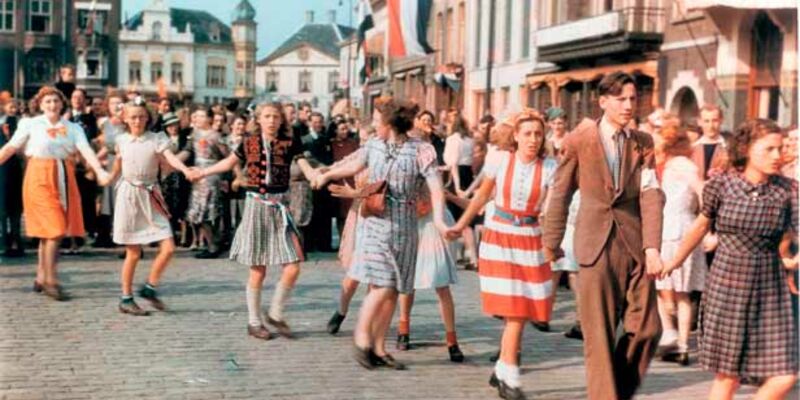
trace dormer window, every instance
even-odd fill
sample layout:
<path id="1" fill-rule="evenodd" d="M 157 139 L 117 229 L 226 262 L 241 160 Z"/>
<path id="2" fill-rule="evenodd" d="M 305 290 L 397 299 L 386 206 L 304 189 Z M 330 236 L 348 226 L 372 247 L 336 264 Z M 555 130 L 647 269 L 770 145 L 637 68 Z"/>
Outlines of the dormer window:
<path id="1" fill-rule="evenodd" d="M 214 42 L 219 42 L 220 40 L 220 27 L 216 24 L 212 24 L 209 31 L 209 36 L 211 41 Z"/>
<path id="2" fill-rule="evenodd" d="M 158 41 L 162 40 L 162 33 L 161 35 L 162 27 L 162 23 L 159 21 L 157 21 L 152 24 L 151 33 L 152 37 L 151 35 L 152 40 Z"/>

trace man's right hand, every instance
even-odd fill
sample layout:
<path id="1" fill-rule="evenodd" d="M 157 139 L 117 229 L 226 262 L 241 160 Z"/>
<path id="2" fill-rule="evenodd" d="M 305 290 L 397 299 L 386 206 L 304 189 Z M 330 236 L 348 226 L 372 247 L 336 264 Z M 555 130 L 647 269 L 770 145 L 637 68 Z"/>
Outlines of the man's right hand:
<path id="1" fill-rule="evenodd" d="M 543 252 L 545 260 L 545 262 L 553 262 L 558 260 L 559 259 L 564 257 L 564 253 L 562 249 L 560 248 L 554 249 L 550 249 L 545 247 L 544 249 L 543 247 Z"/>

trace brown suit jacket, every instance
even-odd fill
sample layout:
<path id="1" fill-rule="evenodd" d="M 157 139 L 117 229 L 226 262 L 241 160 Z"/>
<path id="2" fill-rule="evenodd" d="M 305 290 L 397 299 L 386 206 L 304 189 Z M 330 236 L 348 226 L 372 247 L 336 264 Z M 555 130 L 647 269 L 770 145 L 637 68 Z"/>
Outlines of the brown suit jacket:
<path id="1" fill-rule="evenodd" d="M 698 175 L 701 180 L 705 181 L 707 178 L 707 171 L 705 167 L 705 159 L 704 146 L 701 144 L 697 144 L 693 146 L 692 160 L 698 168 Z M 718 144 L 715 149 L 712 155 L 712 158 L 709 164 L 709 169 L 720 168 L 724 168 L 727 163 L 728 158 L 727 151 L 722 144 Z"/>
<path id="2" fill-rule="evenodd" d="M 613 178 L 608 168 L 597 121 L 585 119 L 563 141 L 563 155 L 557 170 L 544 223 L 543 243 L 546 248 L 554 250 L 560 247 L 565 232 L 570 202 L 575 191 L 580 190 L 581 199 L 577 218 L 574 241 L 574 251 L 577 262 L 583 266 L 595 264 L 604 248 L 615 225 L 622 240 L 632 255 L 640 264 L 644 265 L 644 249 L 649 248 L 661 249 L 662 222 L 665 199 L 663 192 L 659 189 L 640 191 L 641 173 L 644 168 L 654 168 L 655 164 L 652 138 L 647 133 L 631 131 L 630 139 L 626 140 L 622 159 L 621 190 L 617 191 L 613 188 Z"/>

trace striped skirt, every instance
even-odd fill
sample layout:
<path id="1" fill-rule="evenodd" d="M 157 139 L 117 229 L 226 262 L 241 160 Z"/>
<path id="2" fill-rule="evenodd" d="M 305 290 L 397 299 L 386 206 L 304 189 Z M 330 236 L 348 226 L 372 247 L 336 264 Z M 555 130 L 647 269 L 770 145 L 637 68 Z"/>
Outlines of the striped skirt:
<path id="1" fill-rule="evenodd" d="M 538 224 L 526 225 L 516 225 L 499 217 L 495 214 L 485 222 L 485 229 L 480 246 L 479 271 L 483 312 L 493 316 L 521 318 L 547 323 L 551 317 L 553 284 L 550 264 L 544 261 L 541 238 L 541 230 Z"/>
<path id="2" fill-rule="evenodd" d="M 241 223 L 236 232 L 230 250 L 230 259 L 247 266 L 262 265 L 281 265 L 296 262 L 305 261 L 298 233 L 288 208 L 289 200 L 289 191 L 283 193 L 260 195 L 250 192 L 246 195 L 244 210 Z"/>
<path id="3" fill-rule="evenodd" d="M 27 236 L 45 239 L 53 239 L 61 237 L 81 237 L 85 235 L 81 202 L 81 198 L 77 184 L 74 165 L 71 161 L 65 161 L 53 159 L 30 158 L 27 163 L 23 185 L 23 207 L 25 222 L 25 228 Z"/>

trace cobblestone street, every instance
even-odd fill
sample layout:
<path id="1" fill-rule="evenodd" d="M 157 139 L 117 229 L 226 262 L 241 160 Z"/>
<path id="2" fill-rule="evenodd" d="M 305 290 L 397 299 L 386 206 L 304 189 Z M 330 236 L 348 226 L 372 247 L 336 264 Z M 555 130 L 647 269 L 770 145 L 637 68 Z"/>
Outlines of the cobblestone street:
<path id="1" fill-rule="evenodd" d="M 340 334 L 334 338 L 325 332 L 325 323 L 335 308 L 342 271 L 330 255 L 307 262 L 287 311 L 287 318 L 298 335 L 297 340 L 275 339 L 266 343 L 247 337 L 244 283 L 248 270 L 227 260 L 200 261 L 181 251 L 163 278 L 162 295 L 171 311 L 138 318 L 117 313 L 119 267 L 121 263 L 112 252 L 62 257 L 61 272 L 64 285 L 75 299 L 61 304 L 31 292 L 36 258 L 0 262 L 0 397 L 4 399 L 285 399 L 493 399 L 497 394 L 486 384 L 492 367 L 488 357 L 496 350 L 501 323 L 480 313 L 477 274 L 460 270 L 460 282 L 454 289 L 459 337 L 468 360 L 462 366 L 449 363 L 434 292 L 419 292 L 411 321 L 413 351 L 395 355 L 410 366 L 408 371 L 365 371 L 351 359 L 351 334 L 363 289 L 359 290 Z M 584 373 L 581 342 L 564 338 L 561 332 L 568 328 L 575 314 L 570 294 L 561 290 L 555 311 L 554 334 L 527 330 L 523 341 L 523 386 L 531 399 L 585 399 Z M 693 365 L 686 368 L 654 361 L 638 399 L 698 399 L 706 397 L 712 376 Z M 136 282 L 142 282 L 153 258 L 153 249 L 147 249 L 144 264 L 139 266 Z M 271 268 L 263 304 L 267 307 L 276 275 Z M 738 398 L 750 398 L 753 388 L 745 388 Z"/>

